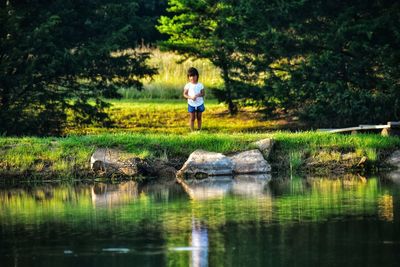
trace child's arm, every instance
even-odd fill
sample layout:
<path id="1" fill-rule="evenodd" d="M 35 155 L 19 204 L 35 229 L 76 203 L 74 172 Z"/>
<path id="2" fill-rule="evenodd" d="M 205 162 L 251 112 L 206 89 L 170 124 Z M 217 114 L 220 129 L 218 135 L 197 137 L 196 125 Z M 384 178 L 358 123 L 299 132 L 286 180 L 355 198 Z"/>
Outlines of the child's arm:
<path id="1" fill-rule="evenodd" d="M 201 97 L 205 96 L 205 92 L 204 89 L 201 89 L 200 93 L 195 96 L 196 97 Z"/>
<path id="2" fill-rule="evenodd" d="M 201 89 L 200 93 L 197 94 L 191 99 L 196 100 L 197 97 L 202 97 L 206 94 L 205 93 L 204 89 Z"/>
<path id="3" fill-rule="evenodd" d="M 188 95 L 188 92 L 189 90 L 185 88 L 183 94 L 184 98 L 188 99 L 192 99 L 195 100 L 193 98 Z"/>

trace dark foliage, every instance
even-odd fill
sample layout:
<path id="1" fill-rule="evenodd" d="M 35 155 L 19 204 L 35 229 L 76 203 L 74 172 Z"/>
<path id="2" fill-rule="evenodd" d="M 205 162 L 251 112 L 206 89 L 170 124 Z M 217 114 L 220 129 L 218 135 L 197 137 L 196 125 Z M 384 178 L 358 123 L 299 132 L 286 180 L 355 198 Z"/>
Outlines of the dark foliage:
<path id="1" fill-rule="evenodd" d="M 326 1 L 314 0 L 234 0 L 212 1 L 169 0 L 171 17 L 161 17 L 159 30 L 170 35 L 170 39 L 162 44 L 165 48 L 190 56 L 208 58 L 221 69 L 226 88 L 215 93 L 219 98 L 227 103 L 230 110 L 235 111 L 233 102 L 250 99 L 263 104 L 269 111 L 278 109 L 300 115 L 303 120 L 313 127 L 331 127 L 370 123 L 379 123 L 400 119 L 400 73 L 399 69 L 400 49 L 400 4 L 393 0 L 346 1 L 330 0 Z"/>
<path id="2" fill-rule="evenodd" d="M 154 74 L 155 70 L 147 66 L 145 62 L 149 55 L 135 52 L 112 53 L 136 46 L 142 36 L 140 32 L 144 21 L 137 15 L 138 5 L 137 1 L 119 0 L 110 1 L 100 0 L 79 1 L 57 0 L 51 1 L 39 0 L 25 1 L 2 1 L 0 9 L 0 133 L 19 135 L 39 134 L 44 135 L 61 133 L 67 124 L 67 112 L 74 119 L 70 123 L 86 124 L 96 122 L 109 123 L 103 109 L 108 106 L 101 99 L 105 97 L 118 97 L 117 89 L 121 86 L 133 86 L 141 89 L 141 78 Z"/>

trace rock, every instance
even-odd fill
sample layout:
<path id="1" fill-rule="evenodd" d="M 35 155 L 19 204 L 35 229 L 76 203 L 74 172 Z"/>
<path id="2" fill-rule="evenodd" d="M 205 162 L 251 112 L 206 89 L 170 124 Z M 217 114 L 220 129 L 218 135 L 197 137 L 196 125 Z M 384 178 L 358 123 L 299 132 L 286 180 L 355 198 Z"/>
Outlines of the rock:
<path id="1" fill-rule="evenodd" d="M 157 159 L 150 162 L 151 167 L 148 171 L 148 175 L 157 177 L 165 181 L 171 179 L 175 179 L 177 171 L 174 167 L 170 166 L 169 163 L 162 160 Z"/>
<path id="2" fill-rule="evenodd" d="M 108 176 L 115 175 L 132 176 L 138 174 L 137 163 L 133 160 L 129 160 L 129 157 L 133 158 L 134 156 L 116 149 L 100 148 L 95 151 L 91 157 L 91 168 L 94 172 Z"/>
<path id="3" fill-rule="evenodd" d="M 271 168 L 270 164 L 266 161 L 261 153 L 257 148 L 253 150 L 245 151 L 230 157 L 230 158 L 233 163 L 233 172 L 236 174 L 261 173 L 265 173 L 270 172 Z"/>
<path id="4" fill-rule="evenodd" d="M 233 171 L 233 163 L 229 158 L 224 155 L 220 153 L 210 152 L 202 150 L 196 150 L 190 155 L 188 159 L 183 166 L 178 172 L 177 175 L 178 177 L 193 178 L 205 178 L 209 176 L 232 175 Z"/>
<path id="5" fill-rule="evenodd" d="M 259 150 L 260 150 L 264 157 L 264 159 L 268 159 L 272 150 L 272 149 L 274 145 L 274 140 L 270 138 L 266 138 L 253 143 L 254 146 Z"/>
<path id="6" fill-rule="evenodd" d="M 99 148 L 94 152 L 91 158 L 91 169 L 98 174 L 105 176 L 133 176 L 142 175 L 151 176 L 164 179 L 174 179 L 176 175 L 176 169 L 168 165 L 169 164 L 159 159 L 153 160 L 144 160 L 139 158 L 134 155 L 115 149 Z"/>

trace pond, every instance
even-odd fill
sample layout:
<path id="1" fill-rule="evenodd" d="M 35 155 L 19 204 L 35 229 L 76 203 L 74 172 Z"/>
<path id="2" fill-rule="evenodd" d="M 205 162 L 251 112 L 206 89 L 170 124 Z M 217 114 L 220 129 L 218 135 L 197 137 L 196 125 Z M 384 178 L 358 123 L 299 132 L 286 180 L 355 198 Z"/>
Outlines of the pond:
<path id="1" fill-rule="evenodd" d="M 400 260 L 400 185 L 380 177 L 366 177 L 348 175 L 339 178 L 301 177 L 273 178 L 269 180 L 257 177 L 229 178 L 179 184 L 139 186 L 131 181 L 116 184 L 96 183 L 52 183 L 5 185 L 0 189 L 0 266 L 308 266 L 320 264 L 327 266 L 396 266 Z"/>

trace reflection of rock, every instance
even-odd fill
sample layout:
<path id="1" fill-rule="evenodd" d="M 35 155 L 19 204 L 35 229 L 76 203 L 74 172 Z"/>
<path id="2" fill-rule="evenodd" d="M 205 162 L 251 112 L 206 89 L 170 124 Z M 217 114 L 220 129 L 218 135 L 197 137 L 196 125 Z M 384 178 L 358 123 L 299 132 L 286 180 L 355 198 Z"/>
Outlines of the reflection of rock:
<path id="1" fill-rule="evenodd" d="M 187 194 L 182 190 L 182 186 L 177 183 L 175 179 L 171 181 L 160 181 L 141 184 L 139 188 L 140 192 L 146 195 L 152 195 L 155 201 L 164 200 L 168 200 L 174 197 L 179 196 L 183 196 Z"/>
<path id="2" fill-rule="evenodd" d="M 400 169 L 397 169 L 385 174 L 384 177 L 388 179 L 394 183 L 400 185 Z"/>
<path id="3" fill-rule="evenodd" d="M 400 150 L 397 150 L 395 151 L 391 154 L 387 160 L 387 164 L 388 163 L 393 166 L 398 167 L 396 168 L 400 169 Z"/>
<path id="4" fill-rule="evenodd" d="M 93 154 L 91 158 L 91 169 L 97 173 L 106 176 L 130 176 L 143 175 L 154 176 L 162 178 L 175 178 L 176 172 L 175 168 L 174 168 L 163 161 L 158 159 L 152 160 L 144 160 L 134 156 L 135 155 L 114 149 L 103 149 L 97 149 Z"/>
<path id="5" fill-rule="evenodd" d="M 225 177 L 212 178 L 208 178 L 200 180 L 185 180 L 177 178 L 178 183 L 180 183 L 189 196 L 193 199 L 199 200 L 206 199 L 210 199 L 221 198 L 228 193 L 233 185 L 233 180 L 231 176 L 223 176 Z"/>
<path id="6" fill-rule="evenodd" d="M 239 174 L 256 173 L 267 173 L 272 169 L 259 150 L 255 149 L 239 153 L 230 157 L 228 157 L 220 153 L 210 152 L 201 150 L 197 150 L 191 154 L 185 164 L 178 172 L 178 177 L 183 177 L 188 179 L 197 178 L 204 178 L 212 176 Z"/>
<path id="7" fill-rule="evenodd" d="M 392 171 L 386 174 L 385 173 L 385 177 L 389 179 L 395 183 L 400 185 L 400 150 L 396 150 L 391 154 L 387 160 L 387 163 L 396 168 Z"/>
<path id="8" fill-rule="evenodd" d="M 137 198 L 138 194 L 138 188 L 136 183 L 132 181 L 122 183 L 118 184 L 112 184 L 96 183 L 92 188 L 91 194 L 92 198 L 92 203 L 96 206 L 111 206 L 119 204 L 126 203 L 133 200 L 133 199 Z"/>
<path id="9" fill-rule="evenodd" d="M 258 149 L 254 149 L 256 150 L 251 150 L 242 152 L 230 157 L 233 163 L 233 169 L 234 173 L 238 174 L 259 173 L 266 173 L 270 171 L 271 167 Z"/>
<path id="10" fill-rule="evenodd" d="M 195 179 L 191 180 L 185 180 L 178 177 L 177 180 L 192 199 L 199 200 L 221 198 L 228 194 L 251 196 L 258 196 L 266 194 L 267 185 L 271 178 L 270 175 L 264 174 L 257 175 L 239 175 L 234 177 L 230 176 L 216 177 L 210 177 L 206 179 L 198 180 Z"/>
<path id="11" fill-rule="evenodd" d="M 234 177 L 234 180 L 232 190 L 233 193 L 238 195 L 253 196 L 266 194 L 265 193 L 268 184 L 271 180 L 271 175 L 269 174 L 259 174 L 257 175 L 238 175 Z"/>
<path id="12" fill-rule="evenodd" d="M 225 175 L 231 175 L 233 171 L 233 164 L 231 160 L 227 157 L 220 153 L 210 152 L 202 150 L 196 150 L 190 155 L 188 159 L 183 166 L 178 172 L 177 174 L 179 177 L 192 178 L 198 178 L 210 176 Z"/>

